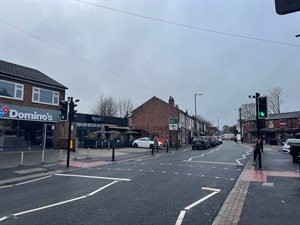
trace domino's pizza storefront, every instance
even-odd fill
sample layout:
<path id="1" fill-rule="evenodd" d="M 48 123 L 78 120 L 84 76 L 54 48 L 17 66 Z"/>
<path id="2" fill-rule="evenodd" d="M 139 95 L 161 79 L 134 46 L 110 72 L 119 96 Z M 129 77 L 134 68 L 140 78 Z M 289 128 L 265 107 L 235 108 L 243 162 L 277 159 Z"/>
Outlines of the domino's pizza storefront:
<path id="1" fill-rule="evenodd" d="M 0 151 L 10 151 L 42 149 L 48 148 L 52 148 L 54 143 L 54 139 L 55 125 L 59 120 L 59 116 L 60 112 L 56 110 L 53 110 L 37 108 L 20 106 L 8 104 L 0 104 Z"/>

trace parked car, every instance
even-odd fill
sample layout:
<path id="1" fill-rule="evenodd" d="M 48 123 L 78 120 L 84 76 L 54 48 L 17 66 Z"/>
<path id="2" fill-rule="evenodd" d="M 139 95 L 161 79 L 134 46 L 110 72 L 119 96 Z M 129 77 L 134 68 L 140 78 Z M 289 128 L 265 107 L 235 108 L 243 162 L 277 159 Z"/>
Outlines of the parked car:
<path id="1" fill-rule="evenodd" d="M 286 153 L 290 153 L 290 145 L 293 144 L 300 144 L 300 139 L 287 139 L 284 144 L 283 147 L 283 152 Z"/>
<path id="2" fill-rule="evenodd" d="M 214 147 L 218 145 L 219 143 L 216 137 L 214 136 L 207 136 L 207 137 L 210 147 Z"/>
<path id="3" fill-rule="evenodd" d="M 210 147 L 209 143 L 207 139 L 207 138 L 200 136 L 199 137 L 195 137 L 192 141 L 192 148 L 193 150 L 203 148 L 201 149 L 206 149 Z"/>
<path id="4" fill-rule="evenodd" d="M 145 148 L 152 148 L 154 145 L 154 141 L 147 137 L 143 137 L 145 138 L 140 138 L 136 140 L 132 143 L 132 146 L 138 148 L 138 147 Z M 162 142 L 158 141 L 158 146 L 161 147 L 163 146 Z"/>
<path id="5" fill-rule="evenodd" d="M 221 143 L 222 145 L 222 137 L 220 136 L 218 136 L 217 139 L 220 145 Z"/>

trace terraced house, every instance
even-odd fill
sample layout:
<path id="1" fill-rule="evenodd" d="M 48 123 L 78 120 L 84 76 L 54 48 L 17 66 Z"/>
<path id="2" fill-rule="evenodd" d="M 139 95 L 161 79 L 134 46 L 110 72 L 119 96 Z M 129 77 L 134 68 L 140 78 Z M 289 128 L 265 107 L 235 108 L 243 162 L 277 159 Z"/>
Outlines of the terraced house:
<path id="1" fill-rule="evenodd" d="M 60 115 L 59 104 L 60 100 L 65 99 L 65 91 L 67 87 L 54 80 L 45 74 L 35 69 L 0 60 L 0 150 L 5 151 L 33 149 L 41 149 L 53 147 L 55 139 L 55 131 L 57 128 L 57 124 L 60 120 L 59 115 Z"/>

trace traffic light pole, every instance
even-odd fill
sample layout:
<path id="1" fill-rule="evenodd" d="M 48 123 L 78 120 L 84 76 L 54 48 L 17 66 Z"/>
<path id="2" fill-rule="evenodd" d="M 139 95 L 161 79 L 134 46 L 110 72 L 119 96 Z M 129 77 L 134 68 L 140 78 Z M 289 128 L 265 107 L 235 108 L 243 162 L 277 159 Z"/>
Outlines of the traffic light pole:
<path id="1" fill-rule="evenodd" d="M 69 108 L 68 123 L 68 142 L 67 157 L 67 163 L 66 167 L 68 168 L 69 167 L 70 155 L 70 150 L 71 134 L 72 118 L 70 107 Z M 73 102 L 73 97 L 70 97 L 70 101 L 69 106 L 73 105 L 70 103 Z"/>
<path id="2" fill-rule="evenodd" d="M 257 93 L 255 94 L 256 104 L 256 119 L 257 135 L 257 140 L 256 147 L 255 151 L 257 151 L 259 163 L 259 169 L 262 169 L 261 154 L 261 140 L 260 135 L 259 118 L 258 101 L 258 99 L 260 95 L 261 94 Z"/>

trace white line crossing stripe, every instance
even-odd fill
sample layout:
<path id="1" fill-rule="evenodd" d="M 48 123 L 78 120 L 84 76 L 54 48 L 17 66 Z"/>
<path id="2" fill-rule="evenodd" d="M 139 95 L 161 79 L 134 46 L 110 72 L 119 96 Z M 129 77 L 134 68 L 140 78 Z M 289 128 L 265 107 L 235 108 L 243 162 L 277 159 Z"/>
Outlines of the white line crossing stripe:
<path id="1" fill-rule="evenodd" d="M 0 222 L 5 220 L 11 217 L 14 217 L 30 213 L 37 211 L 39 211 L 45 209 L 50 208 L 61 205 L 76 201 L 82 199 L 89 197 L 110 186 L 118 182 L 119 181 L 114 181 L 110 183 L 90 193 L 86 195 L 74 198 L 64 201 L 63 201 L 56 203 L 40 207 L 28 210 L 25 211 L 12 214 L 9 216 L 5 216 L 1 218 L 0 217 Z"/>
<path id="2" fill-rule="evenodd" d="M 131 181 L 131 179 L 121 178 L 107 177 L 91 176 L 83 175 L 67 174 L 55 174 L 53 175 L 60 176 L 75 177 L 84 178 L 99 179 L 109 180 L 122 181 Z"/>

